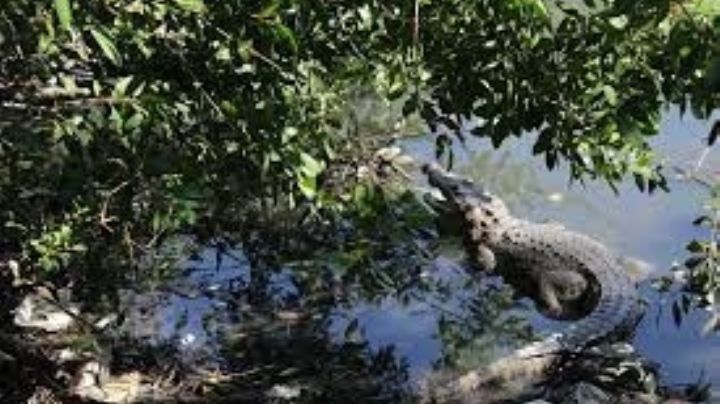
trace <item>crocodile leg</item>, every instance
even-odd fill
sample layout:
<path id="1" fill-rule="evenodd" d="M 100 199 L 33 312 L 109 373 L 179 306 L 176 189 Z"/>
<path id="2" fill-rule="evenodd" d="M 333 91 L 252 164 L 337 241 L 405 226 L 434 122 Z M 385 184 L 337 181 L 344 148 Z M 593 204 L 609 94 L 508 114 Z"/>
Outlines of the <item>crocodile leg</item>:
<path id="1" fill-rule="evenodd" d="M 581 274 L 575 271 L 561 270 L 553 270 L 540 273 L 538 277 L 538 307 L 545 316 L 556 319 L 567 319 L 574 316 L 573 304 L 583 297 L 589 286 L 587 279 Z"/>
<path id="2" fill-rule="evenodd" d="M 473 247 L 473 263 L 478 267 L 480 271 L 485 272 L 491 272 L 495 269 L 497 264 L 495 255 L 493 251 L 484 244 L 479 244 Z"/>
<path id="3" fill-rule="evenodd" d="M 554 285 L 547 277 L 544 276 L 539 279 L 539 295 L 541 310 L 546 316 L 553 318 L 557 318 L 561 316 L 563 312 L 563 308 L 558 298 Z"/>

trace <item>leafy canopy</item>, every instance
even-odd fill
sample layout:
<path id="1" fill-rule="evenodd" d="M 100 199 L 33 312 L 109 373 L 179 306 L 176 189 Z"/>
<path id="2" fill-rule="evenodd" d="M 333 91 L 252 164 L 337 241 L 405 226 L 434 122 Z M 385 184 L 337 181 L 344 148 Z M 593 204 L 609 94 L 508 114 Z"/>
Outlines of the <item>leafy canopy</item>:
<path id="1" fill-rule="evenodd" d="M 338 207 L 347 186 L 334 191 L 329 185 L 355 152 L 346 148 L 364 135 L 348 130 L 346 112 L 358 88 L 368 91 L 386 102 L 404 102 L 404 115 L 419 114 L 436 134 L 439 153 L 451 159 L 447 143 L 468 133 L 491 138 L 496 145 L 511 135 L 534 136 L 536 153 L 544 156 L 549 168 L 567 160 L 574 178 L 605 178 L 612 184 L 631 173 L 642 189 L 665 185 L 646 139 L 656 133 L 660 106 L 674 102 L 704 117 L 718 106 L 720 85 L 720 20 L 712 1 L 682 2 L 651 0 L 584 1 L 573 8 L 565 2 L 530 0 L 416 0 L 412 1 L 190 0 L 5 0 L 0 7 L 0 207 L 0 249 L 17 255 L 32 268 L 54 276 L 72 267 L 71 275 L 83 279 L 108 276 L 121 280 L 127 268 L 136 268 L 166 235 L 185 230 L 207 235 L 239 230 L 250 212 L 270 206 Z"/>

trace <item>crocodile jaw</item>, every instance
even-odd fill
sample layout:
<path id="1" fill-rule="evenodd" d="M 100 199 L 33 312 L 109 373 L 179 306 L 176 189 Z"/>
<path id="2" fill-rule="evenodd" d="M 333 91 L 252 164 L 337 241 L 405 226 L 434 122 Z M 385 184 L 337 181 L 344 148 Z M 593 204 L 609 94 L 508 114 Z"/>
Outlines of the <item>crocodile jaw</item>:
<path id="1" fill-rule="evenodd" d="M 482 188 L 477 186 L 471 181 L 457 176 L 444 170 L 441 166 L 435 163 L 423 165 L 423 172 L 427 175 L 429 184 L 438 189 L 449 205 L 451 205 L 451 209 L 461 214 L 467 226 L 469 241 L 473 243 L 486 245 L 491 248 L 501 241 L 502 234 L 516 222 L 501 199 Z"/>

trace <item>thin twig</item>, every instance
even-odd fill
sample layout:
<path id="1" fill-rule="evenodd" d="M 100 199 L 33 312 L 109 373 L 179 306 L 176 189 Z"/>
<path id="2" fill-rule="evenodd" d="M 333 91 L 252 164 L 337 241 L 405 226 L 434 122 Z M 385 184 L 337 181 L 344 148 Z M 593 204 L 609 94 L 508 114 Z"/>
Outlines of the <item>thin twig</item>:
<path id="1" fill-rule="evenodd" d="M 100 221 L 100 225 L 108 231 L 108 232 L 112 233 L 115 231 L 108 225 L 118 218 L 114 216 L 107 217 L 107 214 L 110 201 L 113 195 L 129 185 L 129 181 L 123 181 L 121 184 L 109 191 L 102 204 L 101 210 L 99 216 Z"/>
<path id="2" fill-rule="evenodd" d="M 412 34 L 413 36 L 413 46 L 416 54 L 419 46 L 420 18 L 420 9 L 419 0 L 414 0 L 414 5 L 413 30 Z"/>
<path id="3" fill-rule="evenodd" d="M 285 71 L 281 66 L 272 60 L 268 57 L 256 50 L 255 48 L 251 47 L 249 51 L 251 55 L 256 57 L 259 59 L 272 67 L 277 70 L 284 75 L 289 76 L 290 74 Z"/>

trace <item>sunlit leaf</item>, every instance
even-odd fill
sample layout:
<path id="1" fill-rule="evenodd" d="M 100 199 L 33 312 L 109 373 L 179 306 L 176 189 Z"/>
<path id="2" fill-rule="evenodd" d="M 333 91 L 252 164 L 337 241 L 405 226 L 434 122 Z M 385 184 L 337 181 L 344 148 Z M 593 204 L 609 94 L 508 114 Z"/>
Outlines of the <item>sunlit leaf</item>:
<path id="1" fill-rule="evenodd" d="M 314 178 L 315 177 L 322 172 L 324 168 L 322 162 L 316 159 L 310 155 L 304 152 L 300 153 L 300 157 L 302 165 L 301 170 L 305 176 Z"/>
<path id="2" fill-rule="evenodd" d="M 72 27 L 73 18 L 72 15 L 72 9 L 71 0 L 54 0 L 54 7 L 61 27 L 65 30 L 70 30 Z"/>
<path id="3" fill-rule="evenodd" d="M 279 4 L 278 2 L 274 1 L 273 1 L 266 7 L 259 12 L 253 15 L 254 18 L 261 19 L 268 19 L 276 16 Z"/>
<path id="4" fill-rule="evenodd" d="M 203 0 L 175 0 L 176 4 L 184 10 L 195 13 L 201 13 L 206 11 L 206 6 Z"/>
<path id="5" fill-rule="evenodd" d="M 315 177 L 305 176 L 301 176 L 298 182 L 297 181 L 298 188 L 305 197 L 309 199 L 314 199 L 317 193 L 317 186 Z"/>
<path id="6" fill-rule="evenodd" d="M 618 99 L 617 94 L 615 90 L 612 86 L 608 85 L 604 85 L 606 86 L 603 86 L 603 92 L 608 103 L 612 106 L 616 106 L 618 102 Z"/>
<path id="7" fill-rule="evenodd" d="M 119 66 L 122 62 L 120 54 L 113 41 L 101 30 L 97 28 L 90 28 L 90 32 L 93 37 L 107 59 L 108 59 L 114 64 Z"/>
<path id="8" fill-rule="evenodd" d="M 128 77 L 121 78 L 116 84 L 113 91 L 113 96 L 116 97 L 123 97 L 127 94 L 127 90 L 129 86 L 133 79 L 133 76 L 126 76 Z"/>
<path id="9" fill-rule="evenodd" d="M 628 23 L 628 19 L 626 15 L 619 15 L 621 16 L 612 17 L 608 19 L 609 24 L 613 27 L 619 30 L 620 30 L 624 29 L 627 25 Z"/>

